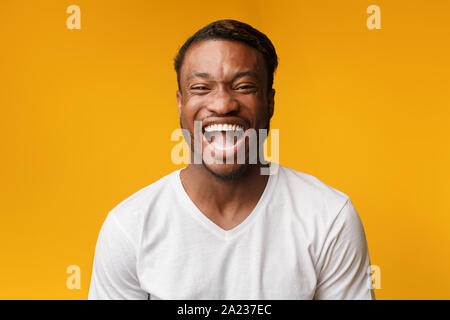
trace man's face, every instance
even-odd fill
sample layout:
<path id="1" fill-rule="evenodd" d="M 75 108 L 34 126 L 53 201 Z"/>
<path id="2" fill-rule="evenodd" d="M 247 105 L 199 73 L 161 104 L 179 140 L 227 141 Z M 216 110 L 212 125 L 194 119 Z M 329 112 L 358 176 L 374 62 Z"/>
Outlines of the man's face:
<path id="1" fill-rule="evenodd" d="M 256 130 L 267 129 L 273 112 L 274 102 L 274 89 L 268 90 L 266 67 L 262 55 L 256 49 L 239 42 L 220 40 L 207 40 L 192 45 L 185 54 L 179 77 L 181 92 L 177 90 L 177 97 L 178 111 L 182 128 L 188 130 L 191 136 L 191 152 L 194 146 L 194 121 L 201 121 L 201 137 L 195 137 L 201 140 L 203 165 L 216 176 L 226 179 L 245 171 L 246 164 L 238 163 L 237 159 L 238 149 L 244 148 L 246 163 L 248 162 L 249 145 L 242 133 L 251 128 Z M 213 159 L 223 161 L 211 161 L 211 157 L 205 155 L 211 155 Z M 226 161 L 233 158 L 235 161 Z"/>

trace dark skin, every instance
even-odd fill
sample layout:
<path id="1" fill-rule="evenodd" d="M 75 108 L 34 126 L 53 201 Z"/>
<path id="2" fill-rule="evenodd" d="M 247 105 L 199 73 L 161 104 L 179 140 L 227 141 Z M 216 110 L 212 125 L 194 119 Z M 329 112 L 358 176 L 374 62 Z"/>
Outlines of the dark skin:
<path id="1" fill-rule="evenodd" d="M 177 102 L 181 125 L 194 137 L 194 120 L 202 121 L 202 126 L 213 123 L 238 123 L 246 129 L 266 129 L 274 111 L 274 89 L 268 89 L 267 73 L 262 54 L 255 49 L 242 43 L 224 40 L 207 40 L 192 45 L 186 53 L 180 72 L 180 89 L 177 93 Z M 191 164 L 180 172 L 181 181 L 186 192 L 197 207 L 212 221 L 221 228 L 225 230 L 233 229 L 248 217 L 258 202 L 267 184 L 268 176 L 259 174 L 262 165 L 258 160 L 258 164 L 215 164 Z M 204 140 L 202 144 L 204 148 L 208 143 Z M 194 152 L 191 147 L 191 160 Z M 245 156 L 248 157 L 248 145 Z M 235 178 L 228 178 L 234 174 Z"/>

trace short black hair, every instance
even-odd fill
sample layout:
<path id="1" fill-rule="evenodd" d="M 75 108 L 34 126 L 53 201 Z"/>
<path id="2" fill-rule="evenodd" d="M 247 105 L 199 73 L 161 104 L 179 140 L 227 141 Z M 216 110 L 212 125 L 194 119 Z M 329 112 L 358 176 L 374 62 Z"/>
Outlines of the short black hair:
<path id="1" fill-rule="evenodd" d="M 246 44 L 254 48 L 262 54 L 264 59 L 267 71 L 268 89 L 271 89 L 273 85 L 273 77 L 278 64 L 278 59 L 275 48 L 270 40 L 266 35 L 247 24 L 239 21 L 228 19 L 213 22 L 202 28 L 189 38 L 186 41 L 179 50 L 177 55 L 174 60 L 174 65 L 177 76 L 178 87 L 180 91 L 180 70 L 182 66 L 184 58 L 186 52 L 192 44 L 207 40 L 216 40 L 218 39 L 236 41 Z"/>

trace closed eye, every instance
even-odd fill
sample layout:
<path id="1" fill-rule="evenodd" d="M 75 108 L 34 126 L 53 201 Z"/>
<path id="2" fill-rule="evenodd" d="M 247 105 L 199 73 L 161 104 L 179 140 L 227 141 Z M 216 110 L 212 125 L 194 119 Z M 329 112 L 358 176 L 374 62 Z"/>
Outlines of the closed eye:
<path id="1" fill-rule="evenodd" d="M 205 95 L 209 93 L 210 92 L 210 88 L 206 86 L 201 85 L 197 85 L 190 88 L 190 90 L 191 94 L 198 95 Z"/>
<path id="2" fill-rule="evenodd" d="M 236 87 L 235 91 L 236 90 L 243 93 L 251 93 L 256 91 L 257 89 L 257 87 L 253 85 L 242 85 L 237 87 Z"/>
<path id="3" fill-rule="evenodd" d="M 248 85 L 243 85 L 245 86 L 241 86 L 236 89 L 242 89 L 255 88 L 254 86 Z"/>
<path id="4" fill-rule="evenodd" d="M 194 86 L 196 87 L 192 87 L 191 90 L 209 90 L 209 88 L 205 86 Z"/>

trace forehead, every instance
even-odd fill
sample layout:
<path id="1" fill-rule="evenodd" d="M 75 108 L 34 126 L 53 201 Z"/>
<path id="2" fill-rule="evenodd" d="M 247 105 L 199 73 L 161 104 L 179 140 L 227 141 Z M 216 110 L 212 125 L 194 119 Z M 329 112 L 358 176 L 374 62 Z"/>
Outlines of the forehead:
<path id="1" fill-rule="evenodd" d="M 262 54 L 252 47 L 240 42 L 224 40 L 206 40 L 192 45 L 186 52 L 180 72 L 181 79 L 186 81 L 194 72 L 207 73 L 214 77 L 219 79 L 228 76 L 232 76 L 236 73 L 246 71 L 252 71 L 260 77 L 264 77 L 264 60 Z"/>

